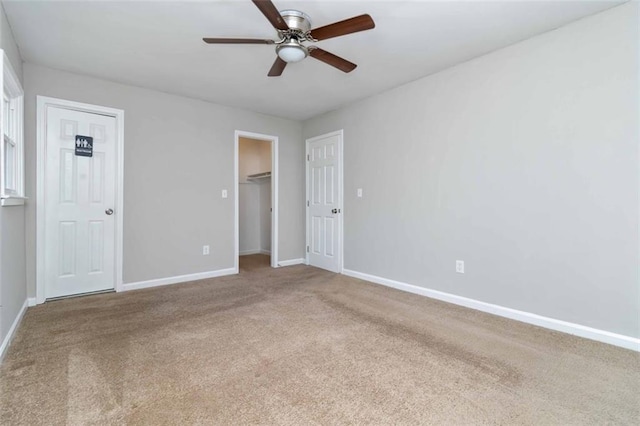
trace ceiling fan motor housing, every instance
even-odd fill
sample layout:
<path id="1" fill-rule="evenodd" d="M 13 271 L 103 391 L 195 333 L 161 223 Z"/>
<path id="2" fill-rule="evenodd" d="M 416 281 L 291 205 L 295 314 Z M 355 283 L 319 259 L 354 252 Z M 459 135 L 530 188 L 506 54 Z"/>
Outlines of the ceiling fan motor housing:
<path id="1" fill-rule="evenodd" d="M 296 10 L 284 10 L 279 12 L 283 19 L 288 26 L 290 30 L 294 30 L 295 32 L 306 33 L 311 30 L 311 21 L 308 15 Z"/>

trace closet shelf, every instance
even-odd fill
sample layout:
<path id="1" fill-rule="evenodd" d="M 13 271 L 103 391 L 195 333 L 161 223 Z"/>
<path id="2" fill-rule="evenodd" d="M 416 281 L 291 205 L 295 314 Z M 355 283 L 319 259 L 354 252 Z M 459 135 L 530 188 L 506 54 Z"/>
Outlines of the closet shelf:
<path id="1" fill-rule="evenodd" d="M 270 172 L 265 172 L 248 175 L 247 176 L 247 180 L 255 180 L 259 179 L 270 178 L 271 176 L 271 172 L 269 171 Z"/>

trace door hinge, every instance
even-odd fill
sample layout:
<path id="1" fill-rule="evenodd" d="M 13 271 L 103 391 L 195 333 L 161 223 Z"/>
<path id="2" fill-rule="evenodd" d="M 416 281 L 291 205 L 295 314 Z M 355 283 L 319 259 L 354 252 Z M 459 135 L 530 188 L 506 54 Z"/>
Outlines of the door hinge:
<path id="1" fill-rule="evenodd" d="M 308 200 L 307 202 L 307 207 L 311 206 L 310 205 L 310 203 Z"/>
<path id="2" fill-rule="evenodd" d="M 310 156 L 308 153 L 307 157 L 307 161 L 310 161 Z"/>
<path id="3" fill-rule="evenodd" d="M 309 246 L 306 247 L 306 252 L 309 253 Z"/>

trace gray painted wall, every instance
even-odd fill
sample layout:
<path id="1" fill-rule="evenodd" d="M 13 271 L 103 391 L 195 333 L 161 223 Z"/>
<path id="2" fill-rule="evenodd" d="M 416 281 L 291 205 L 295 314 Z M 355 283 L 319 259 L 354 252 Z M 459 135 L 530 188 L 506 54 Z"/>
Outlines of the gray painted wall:
<path id="1" fill-rule="evenodd" d="M 240 256 L 249 252 L 254 253 L 260 250 L 261 244 L 260 236 L 261 238 L 260 227 L 261 223 L 259 214 L 260 208 L 260 189 L 259 184 L 239 182 L 239 250 Z"/>
<path id="2" fill-rule="evenodd" d="M 2 306 L 0 308 L 0 343 L 4 339 L 19 313 L 27 298 L 26 287 L 25 244 L 25 231 L 24 214 L 25 210 L 23 206 L 0 207 L 0 286 Z"/>
<path id="3" fill-rule="evenodd" d="M 640 287 L 638 278 L 639 242 L 638 228 L 639 210 L 638 4 L 629 3 L 305 122 L 305 138 L 344 128 L 345 142 L 345 268 L 626 335 L 639 338 Z M 465 260 L 466 274 L 455 274 L 455 260 Z M 356 188 L 364 189 L 364 198 L 356 198 Z"/>
<path id="4" fill-rule="evenodd" d="M 21 206 L 0 207 L 0 333 L 0 342 L 3 341 L 25 302 L 26 298 L 25 240 L 25 208 Z M 22 81 L 22 59 L 14 40 L 2 6 L 0 4 L 0 46 L 5 52 L 18 78 Z M 0 170 L 4 166 L 0 165 Z"/>
<path id="5" fill-rule="evenodd" d="M 236 129 L 279 136 L 280 212 L 279 258 L 283 260 L 302 257 L 304 250 L 304 147 L 301 141 L 301 123 L 200 101 L 55 70 L 27 63 L 24 67 L 27 163 L 27 188 L 30 195 L 35 195 L 36 145 L 36 94 L 117 108 L 125 110 L 124 283 L 230 268 L 234 267 L 234 172 L 233 168 L 234 134 Z M 30 297 L 35 295 L 35 208 L 31 203 L 27 210 L 27 251 L 28 289 Z M 210 244 L 212 254 L 203 257 L 201 247 Z M 221 199 L 221 189 L 229 190 L 229 199 Z"/>
<path id="6" fill-rule="evenodd" d="M 260 250 L 271 252 L 272 227 L 271 218 L 271 211 L 270 211 L 272 199 L 271 183 L 271 178 L 264 179 L 261 179 L 258 185 L 259 205 L 260 231 Z"/>

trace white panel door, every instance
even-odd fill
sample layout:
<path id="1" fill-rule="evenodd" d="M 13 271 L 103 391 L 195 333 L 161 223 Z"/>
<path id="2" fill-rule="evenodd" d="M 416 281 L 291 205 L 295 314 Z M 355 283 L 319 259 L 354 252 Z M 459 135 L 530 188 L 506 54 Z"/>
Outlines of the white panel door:
<path id="1" fill-rule="evenodd" d="M 116 195 L 116 121 L 114 117 L 49 106 L 46 111 L 45 230 L 45 297 L 50 298 L 113 289 L 115 285 L 115 215 L 119 213 L 113 211 Z M 75 155 L 75 135 L 93 136 L 93 157 Z"/>
<path id="2" fill-rule="evenodd" d="M 308 141 L 308 174 L 307 178 L 308 190 L 308 256 L 310 265 L 315 266 L 335 272 L 341 272 L 342 250 L 340 237 L 342 224 L 341 187 L 341 151 L 342 139 L 340 134 L 333 134 L 312 139 Z"/>

